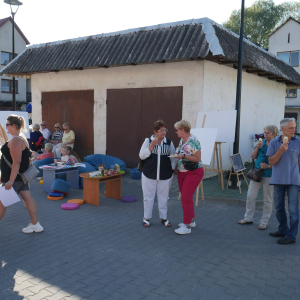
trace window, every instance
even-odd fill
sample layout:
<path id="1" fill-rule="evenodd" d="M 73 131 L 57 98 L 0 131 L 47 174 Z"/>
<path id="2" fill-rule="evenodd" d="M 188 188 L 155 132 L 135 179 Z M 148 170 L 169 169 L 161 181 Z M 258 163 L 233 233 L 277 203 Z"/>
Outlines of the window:
<path id="1" fill-rule="evenodd" d="M 290 33 L 288 33 L 288 43 L 290 43 Z"/>
<path id="2" fill-rule="evenodd" d="M 6 65 L 11 61 L 13 56 L 12 53 L 6 52 L 1 52 L 1 65 Z M 16 52 L 15 54 L 15 58 L 17 56 Z"/>
<path id="3" fill-rule="evenodd" d="M 4 93 L 12 93 L 13 91 L 13 81 L 11 80 L 2 79 L 1 82 L 1 92 Z M 17 80 L 15 81 L 16 93 L 18 93 L 18 82 Z"/>
<path id="4" fill-rule="evenodd" d="M 296 52 L 286 52 L 278 53 L 277 56 L 279 58 L 286 62 L 291 64 L 294 68 L 295 67 L 299 66 L 299 51 L 294 51 Z"/>
<path id="5" fill-rule="evenodd" d="M 286 89 L 286 98 L 297 98 L 297 89 Z"/>

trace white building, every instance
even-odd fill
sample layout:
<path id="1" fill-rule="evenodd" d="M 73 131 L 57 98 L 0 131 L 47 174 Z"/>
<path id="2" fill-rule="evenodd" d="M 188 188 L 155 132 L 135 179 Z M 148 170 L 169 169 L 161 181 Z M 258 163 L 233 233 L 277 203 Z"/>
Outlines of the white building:
<path id="1" fill-rule="evenodd" d="M 106 154 L 118 157 L 126 161 L 128 167 L 136 167 L 138 160 L 138 155 L 141 144 L 152 132 L 152 124 L 159 118 L 165 120 L 168 126 L 168 136 L 178 145 L 178 139 L 173 128 L 174 123 L 182 118 L 188 119 L 195 126 L 198 111 L 235 110 L 238 51 L 238 36 L 207 18 L 203 18 L 124 31 L 96 36 L 31 46 L 1 72 L 9 76 L 25 76 L 32 79 L 33 122 L 47 121 L 51 130 L 56 122 L 68 122 L 76 135 L 75 148 L 81 157 L 94 153 Z M 263 127 L 268 124 L 278 125 L 284 114 L 285 96 L 286 87 L 292 85 L 300 86 L 300 75 L 289 65 L 278 59 L 267 51 L 244 39 L 244 51 L 241 114 L 240 143 L 240 152 L 245 162 L 249 161 L 253 146 L 253 134 L 263 132 Z M 232 143 L 222 144 L 223 169 L 230 168 L 230 157 L 233 147 Z"/>
<path id="2" fill-rule="evenodd" d="M 274 30 L 269 36 L 269 51 L 273 54 L 280 58 L 287 63 L 289 63 L 300 74 L 299 56 L 300 48 L 300 22 L 291 17 L 290 17 L 281 25 Z M 285 108 L 285 117 L 293 117 L 297 120 L 298 132 L 300 132 L 299 116 L 300 112 L 300 90 L 295 87 L 290 86 L 290 87 L 286 89 Z"/>
<path id="3" fill-rule="evenodd" d="M 12 19 L 13 18 L 9 17 L 4 19 L 0 19 L 0 56 L 1 62 L 0 67 L 0 71 L 13 59 L 12 50 Z M 1 85 L 0 100 L 0 110 L 11 110 L 12 104 L 12 90 L 13 92 L 12 77 L 0 76 Z M 27 100 L 26 78 L 16 78 L 16 96 L 17 110 L 23 104 L 26 108 Z M 15 29 L 14 33 L 15 39 L 15 55 L 18 55 L 26 49 L 26 45 L 30 44 L 29 42 L 16 23 L 15 24 Z M 30 102 L 30 97 L 28 98 L 29 102 Z M 30 88 L 30 83 L 28 85 Z M 27 91 L 30 92 L 30 90 Z"/>

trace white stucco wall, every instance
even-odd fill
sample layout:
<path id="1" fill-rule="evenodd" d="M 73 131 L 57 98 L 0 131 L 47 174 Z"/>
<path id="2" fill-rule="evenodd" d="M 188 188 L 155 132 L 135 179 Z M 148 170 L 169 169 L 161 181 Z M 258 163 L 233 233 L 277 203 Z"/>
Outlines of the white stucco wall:
<path id="1" fill-rule="evenodd" d="M 49 91 L 60 91 L 77 90 L 94 89 L 94 139 L 95 143 L 94 147 L 95 153 L 105 154 L 106 148 L 106 105 L 107 89 L 141 88 L 152 87 L 160 87 L 183 86 L 183 117 L 189 120 L 195 126 L 198 111 L 202 111 L 203 79 L 203 61 L 195 61 L 191 62 L 185 62 L 157 64 L 117 67 L 105 69 L 96 69 L 77 71 L 70 71 L 55 73 L 48 73 L 32 75 L 31 80 L 33 111 L 33 123 L 40 123 L 42 120 L 41 93 Z"/>
<path id="2" fill-rule="evenodd" d="M 273 124 L 279 128 L 279 122 L 284 116 L 285 94 L 286 85 L 243 72 L 242 77 L 241 115 L 240 122 L 240 138 L 239 151 L 244 161 L 250 161 L 250 155 L 253 150 L 254 133 L 263 133 L 264 125 Z M 211 62 L 205 61 L 204 68 L 203 103 L 203 111 L 231 110 L 235 110 L 236 94 L 237 70 L 229 67 L 219 65 Z M 231 165 L 229 159 L 229 155 L 231 155 L 233 150 L 233 143 L 222 144 L 222 160 L 224 169 L 229 169 Z"/>
<path id="3" fill-rule="evenodd" d="M 1 51 L 8 52 L 12 53 L 12 24 L 9 20 L 1 27 L 0 28 L 0 54 L 1 56 Z M 22 101 L 20 100 L 26 101 L 26 79 L 22 78 L 15 78 L 18 82 L 18 94 L 16 94 L 16 100 L 18 101 Z M 16 54 L 20 54 L 26 47 L 26 43 L 17 30 L 15 29 L 14 33 L 15 41 L 15 52 Z M 12 94 L 8 93 L 1 93 L 1 89 L 0 92 L 0 100 L 12 100 Z M 2 80 L 1 79 L 5 79 L 12 80 L 12 77 L 0 76 L 0 82 Z M 4 68 L 6 66 L 4 66 L 0 64 L 0 70 Z"/>
<path id="4" fill-rule="evenodd" d="M 279 52 L 286 52 L 290 51 L 292 52 L 296 51 L 300 51 L 300 24 L 292 20 L 290 20 L 277 31 L 269 37 L 269 52 L 277 56 Z M 300 91 L 298 88 L 297 93 L 297 98 L 286 98 L 286 107 L 300 107 Z M 300 73 L 300 64 L 298 67 L 294 67 L 296 71 Z M 290 41 L 288 44 L 288 34 L 290 34 Z M 298 111 L 298 108 L 293 111 Z M 300 127 L 297 128 L 300 130 Z M 300 60 L 300 53 L 299 58 Z"/>

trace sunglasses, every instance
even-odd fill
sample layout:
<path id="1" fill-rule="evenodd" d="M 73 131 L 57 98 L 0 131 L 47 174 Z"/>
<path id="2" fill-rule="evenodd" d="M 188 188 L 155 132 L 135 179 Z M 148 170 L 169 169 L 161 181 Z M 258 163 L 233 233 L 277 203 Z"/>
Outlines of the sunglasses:
<path id="1" fill-rule="evenodd" d="M 6 126 L 12 126 L 14 124 L 6 124 Z"/>
<path id="2" fill-rule="evenodd" d="M 47 126 L 44 124 L 39 124 L 42 126 Z"/>
<path id="3" fill-rule="evenodd" d="M 59 127 L 54 127 L 57 128 L 61 128 Z"/>

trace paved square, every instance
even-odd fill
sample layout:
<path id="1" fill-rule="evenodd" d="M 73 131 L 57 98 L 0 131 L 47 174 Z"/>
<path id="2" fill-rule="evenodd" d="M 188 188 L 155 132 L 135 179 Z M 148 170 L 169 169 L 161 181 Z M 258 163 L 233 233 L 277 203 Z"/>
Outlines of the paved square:
<path id="1" fill-rule="evenodd" d="M 269 236 L 269 232 L 277 230 L 277 223 L 274 213 L 266 230 L 262 231 L 257 229 L 261 215 L 260 211 L 256 211 L 254 225 L 244 226 L 236 224 L 244 215 L 244 207 L 211 201 L 199 201 L 199 205 L 196 209 L 196 219 L 197 227 L 192 229 L 192 234 L 180 236 L 174 233 L 178 223 L 182 222 L 182 210 L 177 191 L 177 183 L 175 177 L 170 195 L 168 217 L 173 226 L 167 229 L 160 223 L 156 202 L 154 208 L 154 214 L 149 229 L 142 226 L 143 210 L 142 193 L 140 181 L 130 179 L 128 173 L 123 177 L 122 195 L 136 195 L 137 201 L 133 203 L 125 203 L 104 197 L 105 183 L 100 185 L 100 207 L 85 204 L 75 211 L 65 211 L 60 208 L 61 204 L 72 198 L 82 198 L 82 190 L 72 190 L 64 200 L 50 202 L 37 181 L 31 184 L 31 191 L 37 203 L 39 220 L 45 229 L 43 233 L 23 234 L 20 230 L 29 223 L 28 213 L 21 202 L 9 207 L 5 216 L 0 222 L 0 299 L 69 299 L 131 299 L 173 299 L 242 299 L 300 299 L 300 239 L 297 244 L 284 246 L 276 244 L 277 239 Z M 204 187 L 209 190 L 210 180 L 205 180 Z M 231 191 L 235 195 L 239 191 Z"/>

